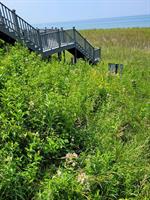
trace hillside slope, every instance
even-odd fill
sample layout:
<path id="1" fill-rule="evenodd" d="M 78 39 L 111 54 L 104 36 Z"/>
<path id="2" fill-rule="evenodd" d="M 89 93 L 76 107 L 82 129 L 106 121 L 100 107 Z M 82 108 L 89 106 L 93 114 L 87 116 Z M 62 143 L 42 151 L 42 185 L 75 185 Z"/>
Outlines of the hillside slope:
<path id="1" fill-rule="evenodd" d="M 96 66 L 93 67 L 82 61 L 80 61 L 75 65 L 55 61 L 51 63 L 44 61 L 38 56 L 19 45 L 12 47 L 1 44 L 0 55 L 0 174 L 0 200 L 9 199 L 64 200 L 109 200 L 122 199 L 149 200 L 150 192 L 150 120 L 150 82 L 149 78 L 150 72 L 150 29 L 132 29 L 120 30 L 103 30 L 85 31 L 82 33 L 86 35 L 98 46 L 102 46 L 102 53 L 103 61 Z M 108 73 L 107 62 L 124 63 L 123 76 Z"/>

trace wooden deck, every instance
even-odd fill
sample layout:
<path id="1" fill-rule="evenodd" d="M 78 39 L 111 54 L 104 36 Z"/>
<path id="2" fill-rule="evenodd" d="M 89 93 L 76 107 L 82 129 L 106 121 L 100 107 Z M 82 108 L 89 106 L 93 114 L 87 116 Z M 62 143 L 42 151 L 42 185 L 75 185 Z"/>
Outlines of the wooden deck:
<path id="1" fill-rule="evenodd" d="M 75 62 L 78 58 L 82 58 L 87 60 L 91 63 L 94 64 L 100 61 L 100 50 L 99 48 L 95 48 L 74 28 L 69 30 L 57 29 L 56 30 L 48 29 L 43 30 L 36 29 L 16 14 L 15 10 L 11 10 L 5 6 L 5 5 L 0 2 L 0 38 L 10 43 L 14 43 L 16 41 L 23 43 L 25 45 L 30 49 L 42 55 L 43 58 L 48 57 L 55 53 L 61 54 L 61 52 L 66 50 L 70 52 L 74 57 Z"/>

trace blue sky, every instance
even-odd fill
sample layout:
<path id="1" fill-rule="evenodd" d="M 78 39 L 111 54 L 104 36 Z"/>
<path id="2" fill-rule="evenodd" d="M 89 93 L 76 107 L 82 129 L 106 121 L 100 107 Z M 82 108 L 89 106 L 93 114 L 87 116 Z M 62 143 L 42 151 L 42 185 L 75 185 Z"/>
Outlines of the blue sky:
<path id="1" fill-rule="evenodd" d="M 142 15 L 150 15 L 150 0 L 0 0 L 4 4 L 11 9 L 16 9 L 17 13 L 22 17 L 31 23 L 34 24 L 53 22 L 58 22 L 89 19 L 101 18 L 105 18 L 125 16 Z"/>

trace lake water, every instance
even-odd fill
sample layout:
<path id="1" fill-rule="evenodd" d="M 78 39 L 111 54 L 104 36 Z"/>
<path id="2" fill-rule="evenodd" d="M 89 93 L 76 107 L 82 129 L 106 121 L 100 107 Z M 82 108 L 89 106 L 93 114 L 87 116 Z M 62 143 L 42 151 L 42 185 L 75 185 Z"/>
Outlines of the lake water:
<path id="1" fill-rule="evenodd" d="M 103 29 L 118 28 L 122 28 L 139 27 L 150 27 L 150 15 L 141 15 L 139 16 L 119 17 L 113 18 L 99 19 L 95 19 L 78 21 L 72 21 L 64 22 L 52 23 L 40 24 L 36 24 L 36 27 L 42 28 L 46 27 L 49 28 L 54 27 L 58 27 L 58 28 L 62 27 L 65 29 L 69 29 L 73 27 L 73 26 L 77 27 L 75 28 L 80 30 L 85 29 Z"/>

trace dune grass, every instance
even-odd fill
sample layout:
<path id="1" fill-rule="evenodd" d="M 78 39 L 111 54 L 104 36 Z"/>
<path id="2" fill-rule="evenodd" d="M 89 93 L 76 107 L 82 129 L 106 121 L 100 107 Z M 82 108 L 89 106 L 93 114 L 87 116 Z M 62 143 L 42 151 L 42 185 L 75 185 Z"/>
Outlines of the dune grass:
<path id="1" fill-rule="evenodd" d="M 41 58 L 18 44 L 13 47 L 2 44 L 0 51 L 0 199 L 20 200 L 24 199 L 49 200 L 114 200 L 118 199 L 135 200 L 149 200 L 150 194 L 150 81 L 150 29 L 131 29 L 99 30 L 81 31 L 95 46 L 102 47 L 102 61 L 96 66 L 91 66 L 83 61 L 79 61 L 76 65 L 54 61 L 50 63 L 46 61 L 42 61 Z M 108 73 L 108 62 L 121 63 L 125 64 L 122 76 Z"/>

